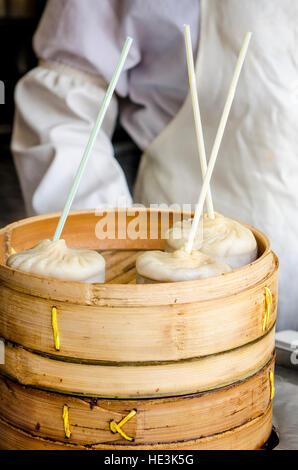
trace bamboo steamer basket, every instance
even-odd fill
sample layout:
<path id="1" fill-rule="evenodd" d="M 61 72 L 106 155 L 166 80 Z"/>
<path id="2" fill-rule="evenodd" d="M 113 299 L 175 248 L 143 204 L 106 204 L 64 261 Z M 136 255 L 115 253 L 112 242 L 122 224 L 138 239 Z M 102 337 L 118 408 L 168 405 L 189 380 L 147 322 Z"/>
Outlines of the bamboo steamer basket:
<path id="1" fill-rule="evenodd" d="M 142 444 L 138 445 L 132 444 L 98 444 L 87 446 L 65 443 L 37 437 L 11 425 L 0 418 L 0 437 L 1 435 L 0 449 L 9 450 L 104 450 L 183 450 L 257 450 L 261 449 L 268 439 L 271 433 L 272 427 L 272 405 L 269 406 L 265 413 L 258 417 L 236 428 L 217 435 L 211 436 L 205 438 L 167 443 L 159 443 L 155 445 Z"/>
<path id="2" fill-rule="evenodd" d="M 100 216 L 91 211 L 73 213 L 68 218 L 63 235 L 69 246 L 99 249 L 107 253 L 107 284 L 86 284 L 43 278 L 11 269 L 4 264 L 12 246 L 17 252 L 30 247 L 42 239 L 51 237 L 58 220 L 57 215 L 36 217 L 13 224 L 0 231 L 0 239 L 2 247 L 0 270 L 0 305 L 1 309 L 0 334 L 10 343 L 6 345 L 6 362 L 0 369 L 5 374 L 24 384 L 55 391 L 115 398 L 139 398 L 194 393 L 230 384 L 253 374 L 268 362 L 274 348 L 274 331 L 277 297 L 277 260 L 265 235 L 253 228 L 259 247 L 259 258 L 250 265 L 215 278 L 197 281 L 148 285 L 135 285 L 135 259 L 141 250 L 164 247 L 161 218 L 167 212 L 138 209 L 139 226 L 145 225 L 143 239 L 131 240 L 123 230 L 123 216 L 128 228 L 135 216 L 126 211 L 107 211 Z M 111 230 L 117 229 L 117 233 L 104 241 L 96 238 L 97 224 L 108 215 L 112 221 Z M 57 309 L 60 340 L 60 351 L 55 350 L 51 318 L 52 307 Z M 267 328 L 263 328 L 266 313 L 265 288 L 269 288 L 273 299 Z M 152 240 L 149 235 L 157 227 L 158 239 Z M 174 213 L 170 213 L 170 225 L 173 220 Z M 122 226 L 118 228 L 118 219 L 122 219 Z M 210 366 L 214 372 L 210 375 Z"/>
<path id="3" fill-rule="evenodd" d="M 106 284 L 87 284 L 44 278 L 15 270 L 4 265 L 12 247 L 18 252 L 28 248 L 45 238 L 51 238 L 58 221 L 58 214 L 35 217 L 12 224 L 0 231 L 0 334 L 5 340 L 5 364 L 0 366 L 0 373 L 27 408 L 29 395 L 34 402 L 33 416 L 40 410 L 43 424 L 36 433 L 33 417 L 24 411 L 16 421 L 12 399 L 9 409 L 11 416 L 0 409 L 1 447 L 6 448 L 103 448 L 152 448 L 161 449 L 260 448 L 271 432 L 271 406 L 268 402 L 268 380 L 260 393 L 263 405 L 256 410 L 250 397 L 241 422 L 232 425 L 233 419 L 227 420 L 227 427 L 218 419 L 218 428 L 207 419 L 200 435 L 191 435 L 192 424 L 185 427 L 182 420 L 175 432 L 170 424 L 164 442 L 160 438 L 152 420 L 152 428 L 143 430 L 141 416 L 158 409 L 162 416 L 188 402 L 199 410 L 204 398 L 207 416 L 208 400 L 227 396 L 232 391 L 240 396 L 240 387 L 246 386 L 251 394 L 255 387 L 251 381 L 273 368 L 274 330 L 276 317 L 278 261 L 265 234 L 251 227 L 258 243 L 259 258 L 249 265 L 218 277 L 204 280 L 146 285 L 135 285 L 135 260 L 139 254 L 148 249 L 164 249 L 163 216 L 169 216 L 169 227 L 183 215 L 177 211 L 137 209 L 132 210 L 107 210 L 98 215 L 93 211 L 71 212 L 62 234 L 69 247 L 99 249 L 107 260 Z M 71 401 L 70 414 L 74 420 L 83 412 L 76 404 L 85 404 L 88 396 L 100 399 L 100 413 L 104 418 L 103 408 L 120 420 L 126 408 L 142 410 L 137 419 L 125 425 L 136 441 L 127 444 L 121 436 L 104 436 L 104 425 L 98 437 L 92 426 L 84 438 L 80 433 L 80 426 L 75 426 L 73 441 L 50 433 L 57 428 L 49 414 L 43 413 L 41 403 L 48 403 L 49 410 Z M 56 308 L 61 349 L 56 350 L 52 325 L 52 310 Z M 136 215 L 141 238 L 133 239 L 129 236 L 129 226 L 136 223 Z M 97 239 L 98 227 L 106 220 L 108 239 Z M 7 401 L 4 388 L 0 386 L 0 397 Z M 227 416 L 237 415 L 232 406 Z M 268 304 L 268 290 L 272 300 Z M 71 415 L 73 407 L 77 414 Z"/>
<path id="4" fill-rule="evenodd" d="M 109 364 L 100 362 L 96 364 L 58 360 L 38 354 L 16 345 L 7 344 L 5 350 L 5 364 L 0 367 L 3 374 L 16 380 L 25 385 L 37 386 L 46 390 L 57 391 L 61 393 L 111 398 L 144 398 L 181 395 L 209 390 L 236 382 L 252 375 L 265 365 L 272 356 L 274 348 L 274 329 L 272 329 L 265 336 L 254 342 L 227 352 L 184 361 L 175 361 L 168 363 L 121 363 Z"/>
<path id="5" fill-rule="evenodd" d="M 135 416 L 124 425 L 123 429 L 134 441 L 135 445 L 157 444 L 161 442 L 170 444 L 177 441 L 196 440 L 220 434 L 224 437 L 224 433 L 261 416 L 266 412 L 271 403 L 272 391 L 269 375 L 274 369 L 274 361 L 272 358 L 266 366 L 253 376 L 235 384 L 208 392 L 180 397 L 140 400 L 108 400 L 69 396 L 42 391 L 31 387 L 22 386 L 0 375 L 0 415 L 4 422 L 37 438 L 51 439 L 56 442 L 85 446 L 101 444 L 123 444 L 123 438 L 117 433 L 112 433 L 109 425 L 112 419 L 118 423 L 132 410 L 136 410 Z M 71 439 L 66 438 L 62 418 L 64 405 L 68 406 Z"/>

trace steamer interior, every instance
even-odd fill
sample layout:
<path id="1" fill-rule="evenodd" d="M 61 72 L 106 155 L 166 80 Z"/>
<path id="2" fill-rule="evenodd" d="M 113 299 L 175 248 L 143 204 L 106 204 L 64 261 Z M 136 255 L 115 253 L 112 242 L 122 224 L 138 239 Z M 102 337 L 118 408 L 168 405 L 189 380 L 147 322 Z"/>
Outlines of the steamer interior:
<path id="1" fill-rule="evenodd" d="M 115 238 L 98 239 L 96 235 L 96 226 L 101 219 L 106 216 L 108 212 L 98 215 L 94 212 L 79 211 L 71 214 L 66 223 L 62 236 L 66 241 L 68 246 L 72 248 L 97 250 L 103 255 L 106 261 L 106 283 L 121 284 L 134 284 L 136 276 L 135 263 L 137 256 L 145 250 L 164 250 L 164 235 L 166 228 L 162 228 L 161 220 L 166 211 L 155 211 L 155 216 L 150 219 L 149 213 L 144 209 L 138 211 L 132 215 L 126 215 L 126 228 L 136 216 L 141 219 L 140 226 L 146 221 L 147 229 L 142 230 L 140 239 L 130 239 L 127 233 L 118 231 L 118 213 L 111 210 L 109 214 L 115 214 L 115 223 L 116 227 Z M 0 238 L 1 249 L 0 254 L 0 263 L 4 265 L 12 247 L 18 252 L 28 249 L 37 244 L 40 240 L 52 237 L 60 217 L 54 214 L 50 216 L 37 218 L 31 218 L 12 224 L 1 231 Z M 263 234 L 251 227 L 258 244 L 258 259 L 262 256 L 266 249 L 266 241 Z M 150 232 L 153 226 L 157 226 L 158 239 L 150 239 Z M 173 225 L 173 212 L 169 212 L 169 220 L 167 228 Z M 174 220 L 177 221 L 177 213 Z"/>

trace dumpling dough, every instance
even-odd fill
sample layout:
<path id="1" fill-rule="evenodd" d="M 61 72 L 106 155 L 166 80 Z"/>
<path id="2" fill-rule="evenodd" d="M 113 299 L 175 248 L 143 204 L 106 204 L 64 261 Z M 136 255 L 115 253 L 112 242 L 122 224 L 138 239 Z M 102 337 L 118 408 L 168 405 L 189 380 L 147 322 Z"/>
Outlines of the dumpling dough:
<path id="1" fill-rule="evenodd" d="M 207 214 L 203 214 L 203 243 L 201 249 L 205 254 L 222 260 L 230 265 L 234 270 L 250 263 L 256 259 L 258 250 L 256 240 L 251 230 L 235 220 L 228 218 L 216 213 L 214 219 L 210 219 Z"/>
<path id="2" fill-rule="evenodd" d="M 165 251 L 170 251 L 178 250 L 186 245 L 190 232 L 192 224 L 192 219 L 191 218 L 187 219 L 182 220 L 184 221 L 179 221 L 174 224 L 172 228 L 167 231 L 166 235 L 166 239 Z M 203 241 L 203 224 L 201 219 L 199 223 L 199 226 L 194 239 L 193 250 L 198 250 L 201 248 Z"/>
<path id="3" fill-rule="evenodd" d="M 203 240 L 199 249 L 205 254 L 212 257 L 223 261 L 234 269 L 249 264 L 257 258 L 257 243 L 252 231 L 240 223 L 232 219 L 228 218 L 215 212 L 215 219 L 210 219 L 206 213 L 203 216 Z M 178 240 L 181 247 L 186 244 L 190 230 L 191 221 L 187 221 L 188 223 L 181 239 L 173 241 L 172 233 L 169 233 L 169 237 L 166 244 L 166 249 L 176 249 Z M 201 237 L 200 234 L 195 240 L 194 250 L 199 245 Z"/>
<path id="4" fill-rule="evenodd" d="M 225 263 L 219 260 L 212 259 L 199 251 L 194 251 L 189 254 L 183 249 L 172 252 L 148 251 L 139 256 L 136 261 L 137 279 L 137 283 L 171 282 L 192 280 L 203 279 L 220 275 L 227 272 L 231 271 L 231 268 Z"/>
<path id="5" fill-rule="evenodd" d="M 165 251 L 173 251 L 178 250 L 186 245 L 190 232 L 192 223 L 192 219 L 184 219 L 184 220 L 177 222 L 168 230 L 166 234 L 166 238 Z M 203 243 L 203 223 L 201 218 L 199 226 L 194 239 L 193 250 L 200 250 Z"/>
<path id="6" fill-rule="evenodd" d="M 64 239 L 53 241 L 47 239 L 41 241 L 33 248 L 11 255 L 7 261 L 7 265 L 12 268 L 37 275 L 69 281 L 103 283 L 105 280 L 105 261 L 103 257 L 95 251 L 89 250 L 80 250 L 68 248 Z"/>

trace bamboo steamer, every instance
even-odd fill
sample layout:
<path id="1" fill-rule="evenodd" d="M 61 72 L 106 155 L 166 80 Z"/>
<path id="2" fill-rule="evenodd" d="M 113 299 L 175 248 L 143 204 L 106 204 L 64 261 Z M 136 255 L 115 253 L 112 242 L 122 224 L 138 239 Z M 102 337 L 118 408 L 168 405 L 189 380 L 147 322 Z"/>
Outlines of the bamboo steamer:
<path id="1" fill-rule="evenodd" d="M 44 279 L 40 277 L 18 272 L 0 264 L 0 304 L 2 314 L 0 318 L 0 335 L 12 342 L 33 350 L 52 355 L 95 361 L 135 362 L 166 361 L 185 359 L 213 354 L 241 346 L 264 336 L 263 321 L 265 310 L 264 287 L 269 287 L 272 293 L 273 301 L 268 329 L 275 323 L 277 298 L 277 259 L 270 249 L 269 241 L 261 232 L 254 230 L 259 246 L 260 258 L 252 264 L 222 276 L 206 280 L 177 283 L 158 284 L 147 286 L 134 285 L 135 277 L 135 261 L 141 249 L 162 249 L 165 242 L 161 239 L 155 240 L 98 240 L 95 236 L 95 228 L 100 218 L 91 212 L 72 213 L 67 222 L 63 236 L 71 247 L 108 250 L 103 253 L 107 260 L 107 284 L 85 284 Z M 5 261 L 12 246 L 17 251 L 29 248 L 41 239 L 52 236 L 57 220 L 57 215 L 32 218 L 13 224 L 0 231 L 0 242 L 2 246 L 0 261 Z M 53 306 L 57 307 L 61 342 L 60 351 L 55 351 L 51 321 L 51 310 Z M 151 229 L 147 211 L 139 211 L 147 223 L 148 237 Z M 151 223 L 159 224 L 162 211 L 156 211 L 156 216 Z M 127 216 L 128 225 L 133 216 Z"/>
<path id="2" fill-rule="evenodd" d="M 45 238 L 51 238 L 60 216 L 55 214 L 27 219 L 10 225 L 0 231 L 0 334 L 5 340 L 6 360 L 0 371 L 28 410 L 28 398 L 35 400 L 33 417 L 41 408 L 41 403 L 48 403 L 49 410 L 70 400 L 78 415 L 84 411 L 76 408 L 77 403 L 86 404 L 86 397 L 97 397 L 103 405 L 99 414 L 104 415 L 102 408 L 122 416 L 127 399 L 145 415 L 145 403 L 151 403 L 154 410 L 161 409 L 161 417 L 185 403 L 191 403 L 199 410 L 198 397 L 205 397 L 206 411 L 214 396 L 223 397 L 232 389 L 239 397 L 244 383 L 253 392 L 252 380 L 261 375 L 272 362 L 274 347 L 274 327 L 276 318 L 278 261 L 265 234 L 251 227 L 258 243 L 259 258 L 249 265 L 215 278 L 197 281 L 136 285 L 135 259 L 143 250 L 164 248 L 164 232 L 169 228 L 163 225 L 164 217 L 169 217 L 169 226 L 182 217 L 181 212 L 139 209 L 130 210 L 106 210 L 100 214 L 90 211 L 72 212 L 67 220 L 63 235 L 69 247 L 101 250 L 107 261 L 106 284 L 91 284 L 70 282 L 40 277 L 11 269 L 4 264 L 13 246 L 17 252 L 28 248 Z M 271 429 L 271 403 L 268 407 L 268 383 L 263 389 L 263 407 L 256 411 L 251 402 L 243 421 L 227 427 L 217 428 L 207 420 L 200 435 L 192 435 L 189 428 L 181 423 L 174 432 L 171 426 L 163 442 L 154 426 L 146 431 L 141 427 L 142 417 L 140 412 L 136 424 L 125 424 L 136 440 L 131 444 L 106 430 L 97 436 L 91 426 L 84 438 L 80 435 L 79 426 L 67 442 L 58 434 L 54 435 L 50 414 L 41 415 L 49 423 L 34 431 L 33 420 L 25 411 L 20 414 L 20 421 L 15 421 L 12 401 L 9 417 L 0 409 L 3 448 L 86 448 L 129 448 L 134 444 L 138 448 L 179 448 L 191 449 L 200 448 L 260 448 L 268 437 Z M 60 351 L 55 348 L 51 317 L 53 306 L 57 311 Z M 97 239 L 99 225 L 107 222 L 107 239 Z M 129 229 L 131 224 L 138 225 L 140 237 L 132 240 Z M 8 397 L 0 386 L 0 398 Z M 268 304 L 268 290 L 273 301 Z M 231 417 L 237 411 L 230 409 Z"/>
<path id="3" fill-rule="evenodd" d="M 43 389 L 65 393 L 99 397 L 122 398 L 145 398 L 188 394 L 207 390 L 233 383 L 252 375 L 266 364 L 271 357 L 274 349 L 274 329 L 271 329 L 267 335 L 252 343 L 227 352 L 184 361 L 174 361 L 170 363 L 116 363 L 112 364 L 100 363 L 94 364 L 56 360 L 49 357 L 34 353 L 18 346 L 7 344 L 5 350 L 5 364 L 0 367 L 1 372 L 25 385 L 37 386 Z"/>
<path id="4" fill-rule="evenodd" d="M 61 442 L 70 442 L 65 436 L 62 418 L 63 407 L 67 405 L 69 409 L 69 421 L 71 436 L 71 443 L 77 445 L 94 445 L 100 443 L 121 444 L 123 440 L 120 435 L 111 433 L 109 424 L 112 419 L 119 423 L 132 409 L 137 411 L 134 417 L 126 423 L 123 429 L 133 439 L 135 444 L 153 444 L 205 438 L 212 435 L 224 433 L 264 414 L 270 404 L 272 391 L 269 376 L 274 369 L 274 360 L 272 359 L 256 374 L 241 382 L 209 392 L 179 397 L 144 400 L 108 400 L 69 396 L 42 391 L 31 387 L 22 386 L 0 375 L 0 415 L 5 422 L 38 438 L 45 438 Z M 20 403 L 23 409 L 20 414 Z"/>
<path id="5" fill-rule="evenodd" d="M 87 446 L 65 443 L 37 437 L 11 425 L 0 418 L 0 437 L 1 435 L 0 449 L 11 450 L 89 450 L 173 450 L 260 450 L 270 436 L 272 428 L 272 405 L 269 406 L 265 413 L 258 417 L 236 428 L 223 433 L 199 439 L 161 443 L 154 445 L 143 444 L 137 445 L 132 443 L 128 444 L 98 444 Z"/>

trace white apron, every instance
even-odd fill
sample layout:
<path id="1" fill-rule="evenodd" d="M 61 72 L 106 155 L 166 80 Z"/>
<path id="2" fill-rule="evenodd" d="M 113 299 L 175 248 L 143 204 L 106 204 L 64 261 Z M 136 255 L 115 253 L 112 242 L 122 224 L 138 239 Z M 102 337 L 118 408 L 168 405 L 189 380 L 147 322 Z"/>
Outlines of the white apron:
<path id="1" fill-rule="evenodd" d="M 251 224 L 262 230 L 269 236 L 273 249 L 280 258 L 280 292 L 278 325 L 280 329 L 291 328 L 298 330 L 298 244 L 298 154 L 298 3 L 291 0 L 201 0 L 200 19 L 200 37 L 196 70 L 200 103 L 207 154 L 209 157 L 239 51 L 247 31 L 252 31 L 253 35 L 238 86 L 213 176 L 211 187 L 216 211 Z M 189 95 L 179 112 L 143 155 L 135 190 L 135 201 L 145 204 L 156 203 L 196 203 L 201 185 L 200 167 L 195 135 L 191 100 Z"/>

